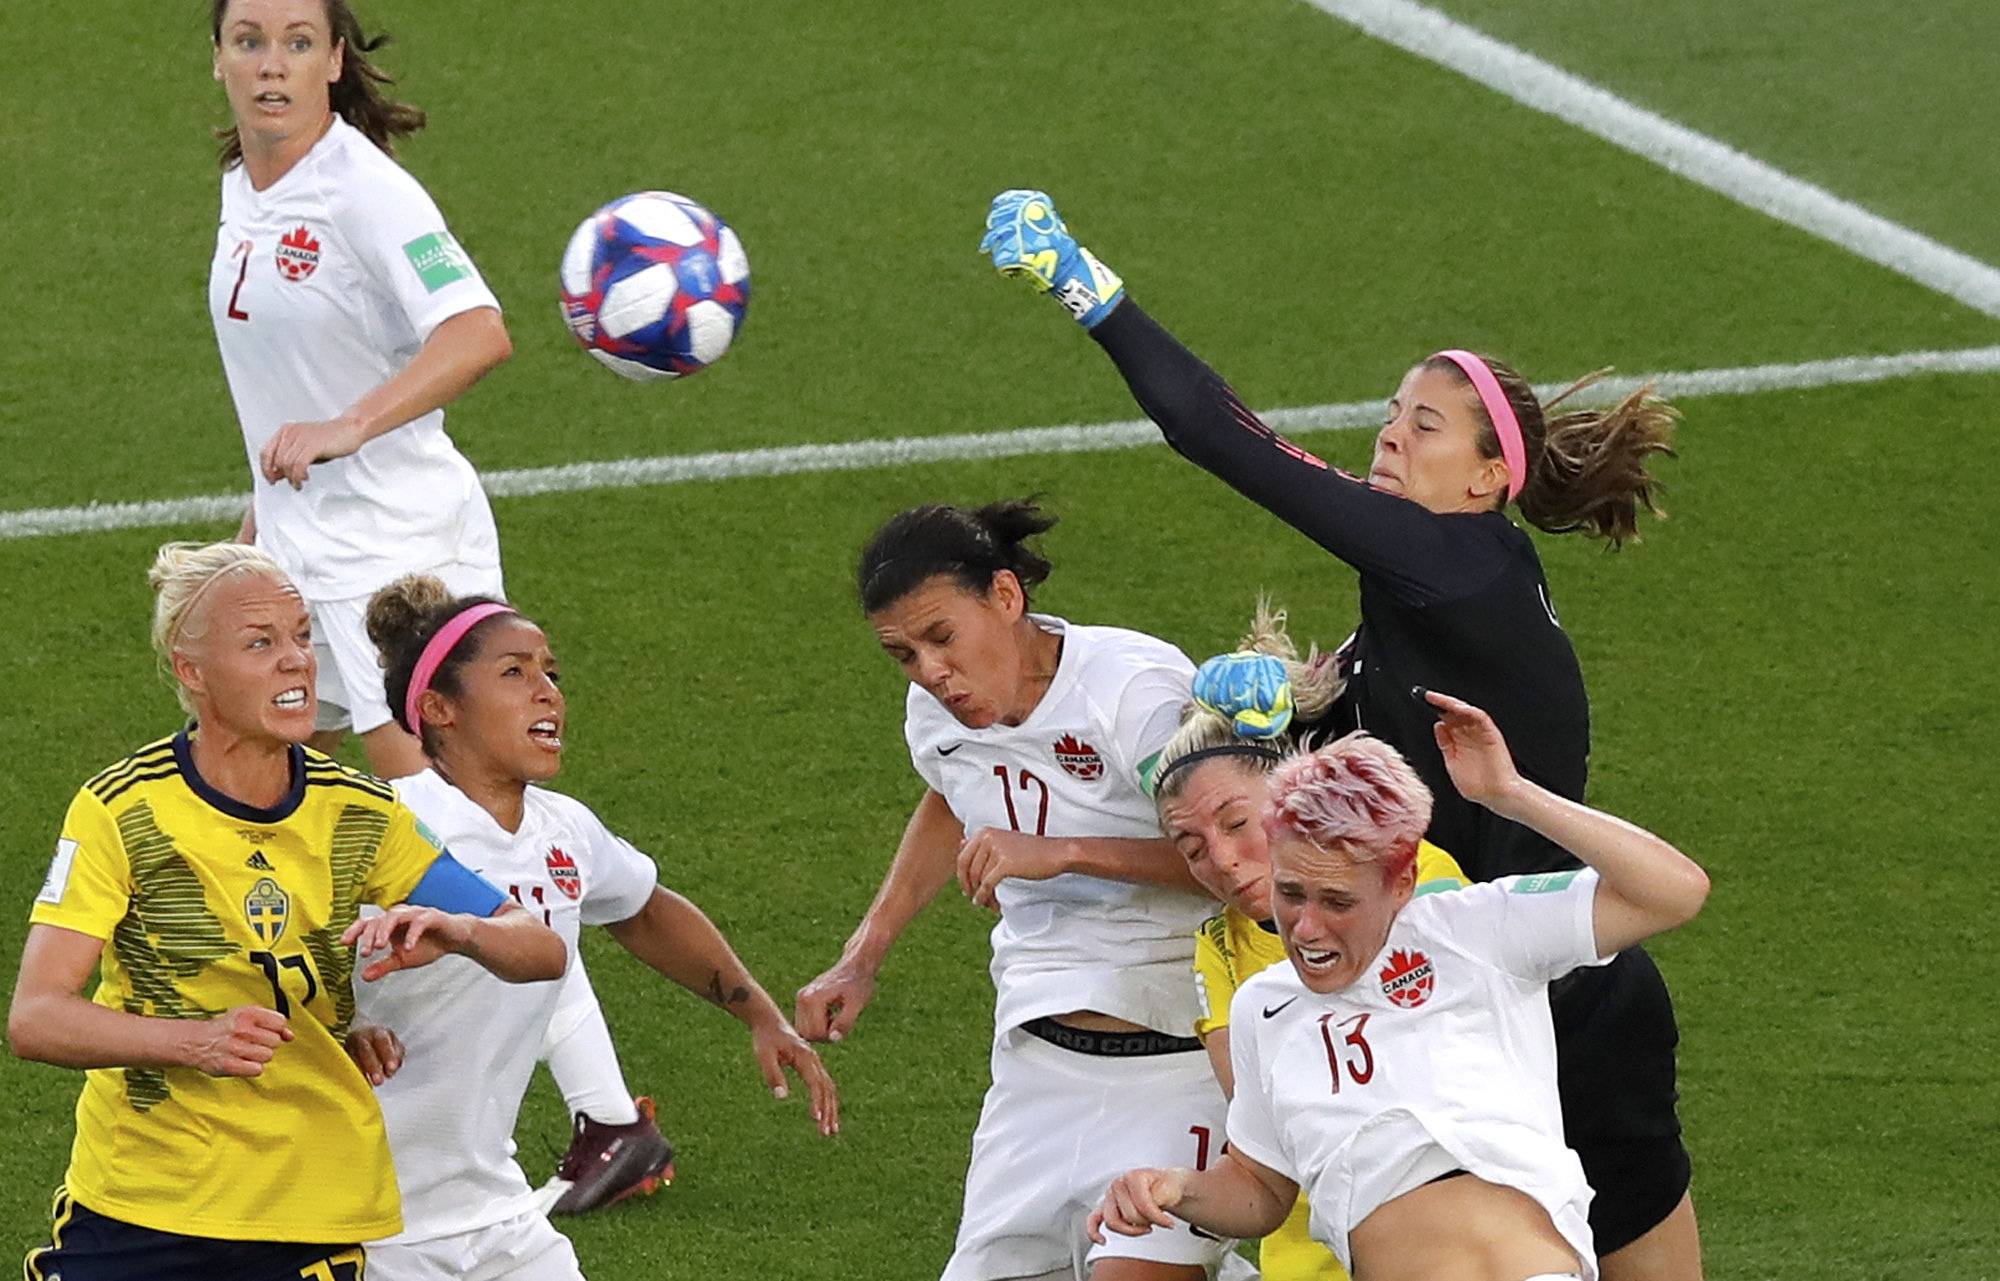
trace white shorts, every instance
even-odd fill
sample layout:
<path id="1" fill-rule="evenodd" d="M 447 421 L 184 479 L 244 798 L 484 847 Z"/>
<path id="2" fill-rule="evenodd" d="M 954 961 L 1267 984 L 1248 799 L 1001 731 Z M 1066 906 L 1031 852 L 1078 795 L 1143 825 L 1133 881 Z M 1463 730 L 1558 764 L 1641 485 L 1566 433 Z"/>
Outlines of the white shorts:
<path id="1" fill-rule="evenodd" d="M 366 1275 L 370 1281 L 560 1281 L 584 1281 L 571 1242 L 540 1213 L 530 1212 L 489 1226 L 454 1235 L 407 1243 L 372 1243 L 367 1246 Z"/>
<path id="2" fill-rule="evenodd" d="M 318 731 L 350 729 L 363 735 L 393 720 L 387 704 L 379 655 L 366 633 L 365 618 L 370 595 L 332 600 L 307 600 L 317 661 Z M 421 571 L 435 575 L 457 596 L 488 595 L 505 598 L 500 565 L 454 563 Z"/>
<path id="3" fill-rule="evenodd" d="M 1097 1258 L 1119 1257 L 1204 1266 L 1212 1277 L 1233 1243 L 1195 1234 L 1184 1222 L 1137 1238 L 1109 1234 L 1107 1245 L 1093 1245 L 1085 1226 L 1113 1179 L 1134 1167 L 1194 1166 L 1221 1156 L 1228 1107 L 1204 1052 L 1137 1057 L 1100 1057 L 1059 1048 L 1016 1028 L 997 1037 L 992 1057 L 992 1080 L 974 1137 L 957 1244 L 943 1275 L 944 1281 L 996 1281 L 1066 1271 L 1083 1281 Z"/>

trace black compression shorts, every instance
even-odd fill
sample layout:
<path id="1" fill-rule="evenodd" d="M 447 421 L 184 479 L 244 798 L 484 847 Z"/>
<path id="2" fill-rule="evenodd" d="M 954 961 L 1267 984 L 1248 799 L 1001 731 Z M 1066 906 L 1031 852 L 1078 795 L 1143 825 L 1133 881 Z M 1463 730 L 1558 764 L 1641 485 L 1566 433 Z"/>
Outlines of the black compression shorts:
<path id="1" fill-rule="evenodd" d="M 1654 1228 L 1673 1210 L 1689 1187 L 1691 1165 L 1676 1112 L 1675 1052 L 1679 1038 L 1670 995 L 1656 966 L 1642 948 L 1632 947 L 1606 966 L 1581 969 L 1551 985 L 1550 998 L 1558 1051 L 1558 1082 L 1568 1143 L 1577 1152 L 1594 1193 L 1589 1216 L 1598 1255 L 1611 1254 Z"/>
<path id="2" fill-rule="evenodd" d="M 363 1281 L 366 1260 L 361 1244 L 305 1244 L 263 1241 L 236 1241 L 194 1237 L 143 1227 L 96 1213 L 59 1190 L 54 1201 L 52 1242 L 27 1254 L 24 1274 L 32 1281 L 156 1281 L 160 1278 L 201 1278 L 205 1281 L 296 1281 L 300 1278 L 326 1277 L 336 1281 Z"/>

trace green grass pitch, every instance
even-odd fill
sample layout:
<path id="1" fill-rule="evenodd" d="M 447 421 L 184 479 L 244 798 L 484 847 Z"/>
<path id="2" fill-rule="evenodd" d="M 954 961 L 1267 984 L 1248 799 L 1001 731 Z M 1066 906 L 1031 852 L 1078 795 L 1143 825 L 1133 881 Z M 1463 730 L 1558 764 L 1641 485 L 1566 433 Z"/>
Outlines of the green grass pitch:
<path id="1" fill-rule="evenodd" d="M 1041 184 L 1146 305 L 1262 407 L 1384 396 L 1412 359 L 1445 344 L 1491 348 L 1542 380 L 1598 368 L 1690 369 L 1996 343 L 1999 323 L 1357 33 L 1296 0 L 704 5 L 589 11 L 551 1 L 367 0 L 361 16 L 398 37 L 382 57 L 434 124 L 403 151 L 507 304 L 518 356 L 451 411 L 452 433 L 481 468 L 1133 418 L 1107 362 L 1053 307 L 993 278 L 973 251 L 988 196 Z M 1544 539 L 1549 575 L 1595 700 L 1594 801 L 1663 831 L 1710 868 L 1716 889 L 1704 916 L 1656 946 L 1683 1020 L 1683 1102 L 1711 1276 L 1860 1280 L 2000 1276 L 2000 1007 L 1999 892 L 1981 864 L 1995 824 L 1999 549 L 1991 455 L 2000 379 L 1964 376 L 1690 401 L 1663 521 L 1624 554 Z M 564 784 L 659 860 L 664 879 L 710 909 L 781 1002 L 830 960 L 868 901 L 919 787 L 900 749 L 900 679 L 857 617 L 848 576 L 860 541 L 899 506 L 1043 491 L 1062 516 L 1042 608 L 1157 632 L 1199 657 L 1233 641 L 1260 586 L 1293 608 L 1295 635 L 1336 642 L 1354 623 L 1352 575 L 1161 448 L 499 501 L 510 588 L 564 656 L 574 727 Z M 241 490 L 244 461 L 203 309 L 216 199 L 204 5 L 108 0 L 0 9 L 0 510 Z M 905 936 L 855 1037 L 827 1055 L 844 1092 L 845 1133 L 819 1141 L 801 1105 L 764 1096 L 736 1026 L 595 937 L 585 947 L 633 1086 L 658 1096 L 684 1177 L 671 1191 L 572 1226 L 591 1277 L 926 1277 L 948 1255 L 990 1031 L 983 912 L 943 899 Z M 1945 0 L 1906 20 L 1880 5 L 1452 0 L 1459 17 L 1970 253 L 2000 259 L 1991 148 L 2000 16 L 1972 0 Z M 84 776 L 175 722 L 145 646 L 144 564 L 162 538 L 226 534 L 200 527 L 0 542 L 11 681 L 0 775 L 0 955 L 14 958 L 63 806 Z M 569 228 L 607 198 L 656 185 L 706 200 L 741 230 L 757 274 L 740 347 L 698 380 L 660 388 L 623 385 L 576 352 L 556 317 L 554 267 Z M 37 1242 L 70 1139 L 76 1075 L 8 1060 L 0 1069 L 0 1246 Z M 539 1085 L 521 1128 L 523 1163 L 539 1178 L 568 1138 L 559 1099 Z M 1307 441 L 1343 466 L 1366 459 L 1365 432 Z"/>

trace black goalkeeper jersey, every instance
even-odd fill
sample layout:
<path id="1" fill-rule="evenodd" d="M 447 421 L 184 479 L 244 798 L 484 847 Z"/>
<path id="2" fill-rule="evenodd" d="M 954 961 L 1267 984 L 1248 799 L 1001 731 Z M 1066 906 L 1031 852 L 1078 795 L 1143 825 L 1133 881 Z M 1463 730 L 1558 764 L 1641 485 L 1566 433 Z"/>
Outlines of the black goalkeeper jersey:
<path id="1" fill-rule="evenodd" d="M 1501 512 L 1438 514 L 1331 467 L 1265 427 L 1216 374 L 1127 298 L 1092 331 L 1173 448 L 1359 571 L 1361 616 L 1348 654 L 1349 682 L 1343 708 L 1348 720 L 1394 746 L 1410 761 L 1436 798 L 1428 838 L 1451 853 L 1474 880 L 1579 866 L 1577 858 L 1536 833 L 1464 799 L 1452 785 L 1433 735 L 1434 711 L 1410 693 L 1416 685 L 1456 696 L 1488 711 L 1504 733 L 1522 775 L 1563 796 L 1583 800 L 1589 748 L 1589 707 L 1575 651 L 1557 621 L 1532 539 Z"/>

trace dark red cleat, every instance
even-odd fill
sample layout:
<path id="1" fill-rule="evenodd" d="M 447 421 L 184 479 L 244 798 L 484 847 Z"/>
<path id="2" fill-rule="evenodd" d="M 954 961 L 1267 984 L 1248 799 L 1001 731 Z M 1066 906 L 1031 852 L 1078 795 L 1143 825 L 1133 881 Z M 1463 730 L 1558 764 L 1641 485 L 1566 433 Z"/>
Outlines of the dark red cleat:
<path id="1" fill-rule="evenodd" d="M 631 1196 L 649 1194 L 674 1180 L 673 1147 L 656 1126 L 654 1101 L 644 1096 L 634 1100 L 640 1119 L 624 1126 L 600 1123 L 581 1113 L 576 1115 L 571 1146 L 559 1164 L 555 1178 L 544 1188 L 549 1192 L 561 1191 L 548 1210 L 549 1215 L 578 1215 L 598 1210 Z"/>

